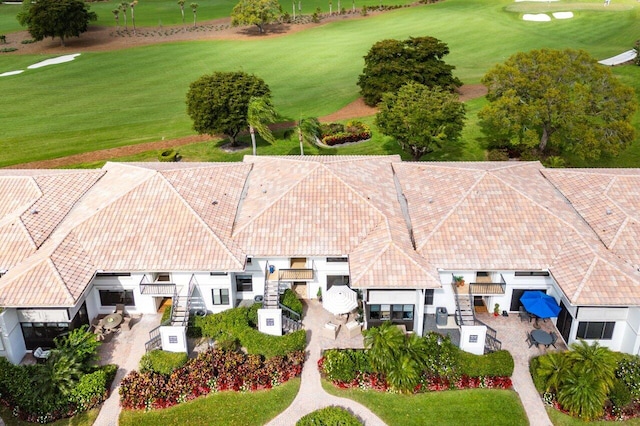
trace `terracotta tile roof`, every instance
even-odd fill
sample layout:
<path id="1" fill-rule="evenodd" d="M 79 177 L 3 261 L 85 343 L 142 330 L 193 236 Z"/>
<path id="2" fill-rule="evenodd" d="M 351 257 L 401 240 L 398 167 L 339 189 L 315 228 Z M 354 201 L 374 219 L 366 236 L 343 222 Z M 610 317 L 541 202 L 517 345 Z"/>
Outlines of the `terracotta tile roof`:
<path id="1" fill-rule="evenodd" d="M 73 306 L 76 300 L 70 293 L 53 263 L 50 259 L 46 258 L 31 267 L 24 273 L 13 279 L 11 282 L 0 287 L 0 305 L 10 307 L 14 306 L 19 307 L 41 307 L 64 306 Z"/>
<path id="2" fill-rule="evenodd" d="M 37 247 L 42 245 L 78 200 L 103 175 L 105 171 L 84 171 L 76 174 L 63 174 L 39 176 L 34 177 L 35 182 L 41 190 L 43 195 L 26 211 L 20 216 Z"/>
<path id="3" fill-rule="evenodd" d="M 155 175 L 94 215 L 75 229 L 74 233 L 95 264 L 102 269 L 115 271 L 160 270 L 235 270 L 242 269 L 242 265 L 207 226 L 181 198 L 171 185 L 159 174 Z"/>
<path id="4" fill-rule="evenodd" d="M 5 270 L 9 270 L 18 264 L 24 259 L 35 252 L 36 248 L 27 231 L 21 221 L 17 220 L 0 227 L 0 269 Z"/>

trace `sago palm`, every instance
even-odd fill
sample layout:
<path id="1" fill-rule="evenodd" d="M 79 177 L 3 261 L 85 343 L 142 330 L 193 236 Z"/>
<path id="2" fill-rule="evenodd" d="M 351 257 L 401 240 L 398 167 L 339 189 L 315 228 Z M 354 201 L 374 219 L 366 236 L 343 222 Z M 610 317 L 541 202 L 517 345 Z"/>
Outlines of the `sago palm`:
<path id="1" fill-rule="evenodd" d="M 381 326 L 372 328 L 363 332 L 364 338 L 364 346 L 368 349 L 368 353 L 371 364 L 374 371 L 387 374 L 399 360 L 399 356 L 402 352 L 405 346 L 405 337 L 401 330 L 389 322 L 384 322 Z"/>
<path id="2" fill-rule="evenodd" d="M 557 393 L 558 389 L 561 387 L 563 380 L 567 374 L 569 365 L 566 353 L 550 353 L 539 357 L 539 365 L 537 368 L 537 374 L 543 381 L 545 391 Z"/>
<path id="3" fill-rule="evenodd" d="M 608 348 L 600 345 L 597 341 L 590 344 L 583 340 L 581 340 L 571 345 L 571 351 L 566 354 L 571 365 L 571 369 L 579 375 L 592 377 L 593 379 L 606 395 L 614 384 L 617 365 L 615 354 Z"/>
<path id="4" fill-rule="evenodd" d="M 562 407 L 568 410 L 571 415 L 580 416 L 584 421 L 589 421 L 602 416 L 604 409 L 604 404 L 608 394 L 591 374 L 582 374 L 575 371 L 568 371 L 557 394 L 558 400 Z"/>

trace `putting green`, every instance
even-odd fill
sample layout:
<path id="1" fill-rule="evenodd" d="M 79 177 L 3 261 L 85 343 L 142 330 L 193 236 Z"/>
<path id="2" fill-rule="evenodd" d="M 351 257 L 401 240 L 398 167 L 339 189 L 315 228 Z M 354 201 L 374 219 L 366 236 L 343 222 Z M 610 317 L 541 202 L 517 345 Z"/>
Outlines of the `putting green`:
<path id="1" fill-rule="evenodd" d="M 638 9 L 635 0 L 624 0 L 635 7 L 621 12 L 582 12 L 571 20 L 556 20 L 543 26 L 538 23 L 524 22 L 514 13 L 505 13 L 503 8 L 511 2 L 496 3 L 492 0 L 448 0 L 438 4 L 398 10 L 366 19 L 340 21 L 282 37 L 261 40 L 190 42 L 156 45 L 112 52 L 84 53 L 73 62 L 27 71 L 19 75 L 0 78 L 1 103 L 0 124 L 4 149 L 0 166 L 143 142 L 192 134 L 191 123 L 186 114 L 184 100 L 189 83 L 203 74 L 216 70 L 242 70 L 257 74 L 271 86 L 277 109 L 288 118 L 332 113 L 358 97 L 357 77 L 362 69 L 364 56 L 372 44 L 381 39 L 428 35 L 434 36 L 448 43 L 452 53 L 445 60 L 457 66 L 456 73 L 465 83 L 477 83 L 489 68 L 516 52 L 544 47 L 585 49 L 597 58 L 605 58 L 629 49 L 630 42 L 637 38 Z M 0 55 L 0 73 L 21 68 L 47 58 L 42 56 Z"/>

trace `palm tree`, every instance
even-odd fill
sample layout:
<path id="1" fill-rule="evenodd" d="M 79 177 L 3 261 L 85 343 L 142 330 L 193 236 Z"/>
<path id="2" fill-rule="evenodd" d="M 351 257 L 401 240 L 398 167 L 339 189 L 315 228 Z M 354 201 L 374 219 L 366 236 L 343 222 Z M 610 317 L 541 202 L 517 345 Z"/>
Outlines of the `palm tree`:
<path id="1" fill-rule="evenodd" d="M 128 31 L 127 22 L 127 12 L 129 5 L 130 4 L 126 2 L 122 2 L 119 7 L 123 14 L 124 15 L 125 31 Z"/>
<path id="2" fill-rule="evenodd" d="M 560 388 L 569 369 L 569 363 L 565 353 L 553 352 L 539 357 L 539 365 L 537 368 L 537 374 L 543 381 L 546 392 L 552 392 L 557 393 Z"/>
<path id="3" fill-rule="evenodd" d="M 262 138 L 271 143 L 275 142 L 275 139 L 268 126 L 269 123 L 275 122 L 277 118 L 277 114 L 267 95 L 262 97 L 252 97 L 249 102 L 247 113 L 247 122 L 248 122 L 254 157 L 257 153 L 255 131 L 257 131 Z"/>
<path id="4" fill-rule="evenodd" d="M 178 0 L 177 4 L 179 5 L 181 10 L 182 19 L 183 27 L 185 23 L 185 21 L 184 6 L 186 1 L 187 0 Z"/>
<path id="5" fill-rule="evenodd" d="M 615 381 L 615 373 L 617 366 L 615 354 L 608 348 L 600 345 L 597 341 L 590 345 L 585 340 L 579 340 L 581 341 L 571 344 L 571 351 L 566 354 L 574 372 L 579 375 L 588 376 L 592 377 L 593 379 L 606 395 L 613 386 Z"/>
<path id="6" fill-rule="evenodd" d="M 303 142 L 305 141 L 312 144 L 315 143 L 316 138 L 320 136 L 320 124 L 317 118 L 313 117 L 308 117 L 310 118 L 299 119 L 297 129 L 300 146 L 300 155 L 304 156 L 304 151 Z"/>
<path id="7" fill-rule="evenodd" d="M 191 3 L 190 6 L 193 12 L 194 18 L 194 29 L 196 26 L 196 19 L 197 13 L 198 3 Z"/>
<path id="8" fill-rule="evenodd" d="M 139 1 L 135 0 L 129 4 L 131 13 L 133 30 L 134 34 L 135 36 L 136 34 L 135 19 L 134 12 L 134 8 L 137 4 L 138 2 Z"/>
<path id="9" fill-rule="evenodd" d="M 578 416 L 587 421 L 600 417 L 604 411 L 604 404 L 607 398 L 607 393 L 598 382 L 591 374 L 583 374 L 573 371 L 568 371 L 565 376 L 562 386 L 558 392 L 558 401 L 562 407 L 568 410 L 571 415 Z"/>
<path id="10" fill-rule="evenodd" d="M 363 332 L 365 349 L 368 349 L 368 354 L 372 367 L 374 371 L 387 374 L 394 368 L 396 362 L 399 362 L 400 355 L 405 347 L 405 337 L 401 330 L 394 325 L 389 321 L 385 321 L 381 326 L 372 328 Z"/>
<path id="11" fill-rule="evenodd" d="M 117 25 L 117 30 L 119 33 L 119 17 L 120 9 L 117 8 L 117 9 L 112 10 L 113 15 Z"/>

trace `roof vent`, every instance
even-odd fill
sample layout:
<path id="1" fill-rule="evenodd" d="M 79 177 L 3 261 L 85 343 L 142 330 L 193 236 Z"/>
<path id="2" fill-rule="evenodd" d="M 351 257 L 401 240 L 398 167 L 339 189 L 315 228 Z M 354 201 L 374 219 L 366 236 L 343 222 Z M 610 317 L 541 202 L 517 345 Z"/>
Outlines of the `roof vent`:
<path id="1" fill-rule="evenodd" d="M 210 204 L 215 205 L 219 204 L 218 203 L 218 202 L 219 201 L 215 200 Z"/>
<path id="2" fill-rule="evenodd" d="M 34 208 L 34 209 L 31 210 L 31 214 L 35 214 L 34 215 L 39 213 L 39 212 L 38 210 Z"/>
<path id="3" fill-rule="evenodd" d="M 265 193 L 268 191 L 265 189 L 263 189 L 262 192 Z"/>
<path id="4" fill-rule="evenodd" d="M 429 204 L 433 203 L 433 199 L 431 197 L 428 199 L 428 203 L 431 203 Z"/>
<path id="5" fill-rule="evenodd" d="M 606 213 L 607 215 L 611 215 L 612 213 L 611 209 L 606 209 Z"/>

